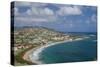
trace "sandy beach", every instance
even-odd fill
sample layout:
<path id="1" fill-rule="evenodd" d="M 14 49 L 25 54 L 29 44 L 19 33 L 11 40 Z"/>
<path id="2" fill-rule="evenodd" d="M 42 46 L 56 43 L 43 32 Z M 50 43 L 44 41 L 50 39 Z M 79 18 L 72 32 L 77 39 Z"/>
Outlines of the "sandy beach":
<path id="1" fill-rule="evenodd" d="M 47 44 L 43 46 L 39 46 L 31 49 L 25 52 L 25 53 L 22 58 L 27 61 L 37 64 L 44 64 L 40 61 L 38 61 L 39 57 L 38 57 L 40 52 L 41 52 L 46 48 L 50 46 L 57 45 L 59 43 L 70 42 L 68 41 L 61 41 L 63 42 L 58 42 L 50 44 Z"/>
<path id="2" fill-rule="evenodd" d="M 34 63 L 32 64 L 38 64 L 36 63 L 31 61 L 30 57 L 28 56 L 30 55 L 38 48 L 40 47 L 35 47 L 37 48 L 33 48 L 29 50 L 26 52 L 25 53 L 22 58 L 27 61 Z"/>
<path id="3" fill-rule="evenodd" d="M 29 57 L 27 56 L 30 54 L 35 50 L 33 49 L 28 50 L 25 54 L 24 53 L 23 59 L 29 61 L 31 61 Z"/>

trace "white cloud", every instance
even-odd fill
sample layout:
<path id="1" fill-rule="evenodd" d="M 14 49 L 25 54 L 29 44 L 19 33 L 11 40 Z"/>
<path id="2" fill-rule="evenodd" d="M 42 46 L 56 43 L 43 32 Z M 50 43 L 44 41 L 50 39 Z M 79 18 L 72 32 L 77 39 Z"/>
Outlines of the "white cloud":
<path id="1" fill-rule="evenodd" d="M 94 24 L 92 23 L 97 22 L 96 15 L 94 14 L 86 20 L 86 23 L 89 24 Z"/>
<path id="2" fill-rule="evenodd" d="M 44 16 L 54 15 L 54 14 L 53 10 L 50 9 L 46 7 L 47 8 L 42 8 L 32 7 L 32 9 L 31 10 L 33 15 Z"/>
<path id="3" fill-rule="evenodd" d="M 47 22 L 48 20 L 44 18 L 38 18 L 26 17 L 17 17 L 16 16 L 15 21 L 26 22 L 30 23 L 31 22 Z"/>
<path id="4" fill-rule="evenodd" d="M 58 20 L 57 19 L 57 17 L 55 15 L 53 10 L 47 7 L 43 7 L 47 5 L 48 4 L 42 3 L 38 3 L 24 2 L 15 2 L 15 9 L 14 7 L 15 13 L 15 17 L 16 15 L 15 19 L 20 21 L 27 22 L 25 21 L 29 22 L 27 21 L 32 22 L 41 22 L 39 21 L 44 22 L 50 22 Z M 26 11 L 22 13 L 21 11 L 21 13 L 19 12 L 20 8 L 18 8 L 22 6 L 23 8 L 23 6 L 28 7 L 26 6 L 30 7 L 30 8 L 26 10 Z"/>
<path id="5" fill-rule="evenodd" d="M 14 15 L 18 15 L 19 14 L 18 9 L 16 6 L 14 9 Z"/>
<path id="6" fill-rule="evenodd" d="M 94 13 L 91 17 L 91 21 L 96 22 L 97 20 L 97 18 L 95 14 Z"/>
<path id="7" fill-rule="evenodd" d="M 45 3 L 41 3 L 37 2 L 15 2 L 15 6 L 19 7 L 17 6 L 21 7 L 20 6 L 33 7 L 43 7 L 49 4 Z"/>
<path id="8" fill-rule="evenodd" d="M 15 14 L 16 18 L 15 16 L 16 20 L 17 20 L 25 22 L 54 22 L 59 20 L 59 16 L 57 16 L 58 14 L 62 16 L 69 15 L 78 15 L 82 14 L 81 8 L 77 6 L 61 6 L 59 10 L 57 11 L 55 11 L 47 7 L 43 7 L 47 5 L 47 4 L 42 3 L 38 3 L 24 2 L 16 2 L 15 10 Z M 21 6 L 29 6 L 30 8 L 26 10 L 27 11 L 22 13 L 22 11 L 20 14 L 19 9 L 20 8 L 17 8 Z"/>
<path id="9" fill-rule="evenodd" d="M 15 6 L 18 6 L 16 7 L 21 6 L 31 6 L 31 2 L 15 2 Z"/>
<path id="10" fill-rule="evenodd" d="M 34 7 L 43 7 L 49 4 L 46 3 L 33 3 L 35 4 L 31 3 L 31 6 Z"/>
<path id="11" fill-rule="evenodd" d="M 53 15 L 54 14 L 52 10 L 47 7 L 43 7 L 49 4 L 47 3 L 40 3 L 34 2 L 36 3 L 28 2 L 15 2 L 15 10 L 17 7 L 17 11 L 16 15 L 18 12 L 19 7 L 29 7 L 29 9 L 27 9 L 26 14 L 33 15 Z"/>
<path id="12" fill-rule="evenodd" d="M 69 7 L 63 6 L 65 7 L 61 7 L 59 11 L 57 11 L 58 14 L 62 16 L 67 15 L 78 15 L 82 14 L 82 12 L 80 8 L 76 6 L 67 6 Z"/>
<path id="13" fill-rule="evenodd" d="M 37 8 L 37 7 L 33 7 L 31 9 L 27 9 L 27 11 L 23 13 L 20 13 L 19 10 L 17 7 L 14 8 L 14 12 L 15 14 L 14 15 L 17 16 L 15 17 L 16 18 L 16 17 L 23 17 L 23 21 L 24 21 L 24 18 L 26 20 L 27 18 L 30 19 L 30 17 L 33 17 L 33 18 L 31 18 L 31 19 L 33 19 L 33 20 L 30 20 L 30 21 L 33 21 L 34 20 L 35 21 L 37 20 L 38 21 L 38 18 L 46 19 L 46 22 L 48 20 L 48 23 L 49 21 L 51 22 L 51 21 L 55 21 L 57 19 L 56 16 L 54 14 L 53 10 L 52 10 L 46 7 L 46 8 Z M 16 19 L 22 21 L 22 19 Z M 45 20 L 41 20 L 41 22 Z M 36 20 L 34 20 L 34 17 Z M 37 18 L 37 19 L 36 18 Z M 39 20 L 40 20 L 40 19 Z"/>
<path id="14" fill-rule="evenodd" d="M 57 21 L 57 18 L 53 16 L 52 16 L 46 17 L 48 16 L 44 17 L 35 17 L 25 16 L 27 17 L 23 16 L 25 17 L 21 16 L 22 17 L 16 16 L 15 19 L 15 21 L 28 22 L 53 22 Z"/>
<path id="15" fill-rule="evenodd" d="M 22 16 L 26 16 L 31 15 L 31 12 L 29 8 L 26 12 L 21 13 L 23 12 L 21 12 L 20 14 L 19 9 L 18 7 L 15 7 L 11 10 L 14 10 L 14 15 L 16 16 L 20 16 L 18 17 Z"/>
<path id="16" fill-rule="evenodd" d="M 26 12 L 27 15 L 32 15 L 32 12 L 29 8 Z"/>
<path id="17" fill-rule="evenodd" d="M 57 18 L 54 14 L 53 10 L 50 9 L 46 7 L 47 8 L 42 8 L 32 7 L 31 9 L 27 9 L 27 11 L 23 13 L 18 12 L 18 8 L 16 6 L 15 9 L 15 19 L 16 21 L 27 22 L 53 22 L 57 20 Z"/>
<path id="18" fill-rule="evenodd" d="M 54 15 L 54 11 L 46 7 L 47 8 L 43 8 L 31 7 L 31 8 L 26 10 L 26 12 L 21 13 L 19 12 L 19 8 L 18 7 L 14 7 L 14 10 L 15 16 L 20 16 L 27 15 L 25 16 L 29 15 L 33 16 L 31 15 L 36 16 L 51 16 L 52 15 L 53 16 Z"/>
<path id="19" fill-rule="evenodd" d="M 49 9 L 50 8 L 45 8 L 44 11 L 46 14 L 47 15 L 54 15 L 54 14 L 53 10 Z"/>
<path id="20" fill-rule="evenodd" d="M 35 7 L 31 7 L 30 12 L 31 10 L 32 15 L 39 15 L 39 11 L 41 10 Z"/>

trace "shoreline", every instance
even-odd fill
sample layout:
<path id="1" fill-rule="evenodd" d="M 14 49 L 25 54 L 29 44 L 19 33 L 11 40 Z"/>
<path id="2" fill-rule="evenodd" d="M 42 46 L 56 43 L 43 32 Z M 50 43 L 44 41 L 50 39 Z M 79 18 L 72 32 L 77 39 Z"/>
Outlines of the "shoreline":
<path id="1" fill-rule="evenodd" d="M 29 49 L 31 50 L 26 51 L 22 57 L 22 59 L 26 60 L 26 61 L 31 62 L 34 64 L 38 64 L 34 62 L 36 61 L 32 62 L 31 60 L 29 56 L 30 55 L 34 52 L 32 51 L 34 51 L 38 48 L 40 47 L 36 47 L 34 48 Z"/>
<path id="2" fill-rule="evenodd" d="M 31 49 L 25 52 L 25 53 L 22 58 L 25 60 L 30 61 L 31 61 L 29 57 L 27 56 L 33 52 L 34 48 L 32 49 Z"/>
<path id="3" fill-rule="evenodd" d="M 25 53 L 22 58 L 23 58 L 23 59 L 36 64 L 45 64 L 43 62 L 39 60 L 39 54 L 46 48 L 51 46 L 60 44 L 61 43 L 70 42 L 83 40 L 85 38 L 77 38 L 79 39 L 71 40 L 67 40 L 59 42 L 51 43 L 46 44 L 41 46 L 36 47 L 31 49 L 26 52 Z"/>

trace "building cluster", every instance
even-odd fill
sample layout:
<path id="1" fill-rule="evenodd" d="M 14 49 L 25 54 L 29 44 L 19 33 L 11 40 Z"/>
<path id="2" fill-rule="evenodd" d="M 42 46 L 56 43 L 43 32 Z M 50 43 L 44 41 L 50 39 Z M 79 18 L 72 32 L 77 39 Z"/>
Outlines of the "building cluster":
<path id="1" fill-rule="evenodd" d="M 52 43 L 62 41 L 64 41 L 67 40 L 65 41 L 70 40 L 74 40 L 72 39 L 74 38 L 69 35 L 65 35 L 61 33 L 54 31 L 46 29 L 42 28 L 44 29 L 40 28 L 29 28 L 27 29 L 26 27 L 25 29 L 21 30 L 23 29 L 15 31 L 14 34 L 14 50 L 16 51 L 20 49 L 24 49 L 28 48 L 32 46 L 40 46 L 45 45 L 49 43 Z"/>

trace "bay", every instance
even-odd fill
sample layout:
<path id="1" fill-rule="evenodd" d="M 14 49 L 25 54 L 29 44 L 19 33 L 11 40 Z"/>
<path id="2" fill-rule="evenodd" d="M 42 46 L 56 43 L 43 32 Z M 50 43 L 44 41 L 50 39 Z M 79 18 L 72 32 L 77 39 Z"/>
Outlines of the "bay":
<path id="1" fill-rule="evenodd" d="M 97 40 L 96 35 L 94 35 L 90 34 L 92 35 L 89 34 L 84 35 L 90 38 L 88 38 L 83 40 L 77 41 L 68 42 L 60 43 L 56 45 L 51 46 L 46 48 L 40 53 L 39 57 L 39 61 L 43 61 L 42 62 L 47 64 L 54 63 L 58 63 L 73 62 L 86 61 L 90 61 L 98 59 L 97 58 Z"/>

